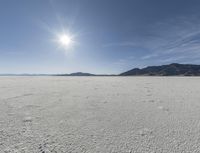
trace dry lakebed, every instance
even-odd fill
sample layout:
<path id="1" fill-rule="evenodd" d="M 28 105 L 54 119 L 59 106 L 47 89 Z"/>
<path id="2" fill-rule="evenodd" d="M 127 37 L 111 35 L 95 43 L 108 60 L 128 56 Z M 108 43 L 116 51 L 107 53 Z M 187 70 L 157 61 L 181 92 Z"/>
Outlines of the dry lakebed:
<path id="1" fill-rule="evenodd" d="M 61 77 L 47 76 L 41 77 L 37 76 L 33 77 L 0 77 L 0 153 L 200 153 L 200 77 Z"/>

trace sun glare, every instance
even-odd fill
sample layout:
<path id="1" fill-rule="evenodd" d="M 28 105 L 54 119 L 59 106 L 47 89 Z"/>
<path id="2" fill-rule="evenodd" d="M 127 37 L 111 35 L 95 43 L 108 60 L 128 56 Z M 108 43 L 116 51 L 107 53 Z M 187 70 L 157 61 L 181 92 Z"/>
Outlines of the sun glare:
<path id="1" fill-rule="evenodd" d="M 68 35 L 64 34 L 60 36 L 59 37 L 59 43 L 64 46 L 68 47 L 69 46 L 73 43 L 72 37 Z"/>
<path id="2" fill-rule="evenodd" d="M 73 34 L 68 32 L 63 32 L 61 33 L 57 33 L 55 34 L 55 38 L 52 40 L 58 45 L 58 49 L 67 53 L 70 51 L 74 50 L 74 48 L 77 44 L 76 40 L 75 42 L 76 35 Z"/>

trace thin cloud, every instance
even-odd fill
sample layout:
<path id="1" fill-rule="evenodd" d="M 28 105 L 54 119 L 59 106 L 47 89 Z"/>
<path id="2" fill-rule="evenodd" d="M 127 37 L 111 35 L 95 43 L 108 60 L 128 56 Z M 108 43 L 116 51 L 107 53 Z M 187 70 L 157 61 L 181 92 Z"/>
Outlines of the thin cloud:
<path id="1" fill-rule="evenodd" d="M 199 46 L 200 48 L 199 41 L 200 43 L 199 37 L 200 39 L 200 21 L 198 24 L 196 23 L 188 17 L 188 18 L 173 19 L 175 20 L 173 21 L 164 21 L 167 22 L 166 25 L 161 28 L 160 29 L 157 33 L 160 33 L 160 37 L 165 40 L 165 43 L 160 45 L 158 43 L 158 46 L 155 51 L 157 52 L 161 52 L 162 51 L 158 51 L 162 49 L 164 52 L 169 53 L 178 52 L 182 52 L 180 49 L 187 47 L 188 49 L 195 46 Z M 168 27 L 166 26 L 170 24 L 171 26 Z M 198 18 L 195 19 L 198 20 Z M 164 31 L 166 32 L 161 32 Z M 178 27 L 180 28 L 177 28 Z"/>
<path id="2" fill-rule="evenodd" d="M 160 59 L 159 62 L 162 63 L 171 63 L 175 61 L 179 61 L 183 59 L 186 59 L 188 57 L 182 56 L 178 57 L 171 57 L 163 59 Z"/>
<path id="3" fill-rule="evenodd" d="M 148 54 L 150 55 L 146 55 L 142 57 L 140 58 L 144 60 L 145 60 L 153 58 L 158 56 L 158 54 Z"/>
<path id="4" fill-rule="evenodd" d="M 134 56 L 135 60 L 141 60 L 156 61 L 160 63 L 191 61 L 189 62 L 190 64 L 193 60 L 196 61 L 196 58 L 200 58 L 200 16 L 189 16 L 185 17 L 176 17 L 173 19 L 164 20 L 159 22 L 153 25 L 149 29 L 149 35 L 144 37 L 136 38 L 133 39 L 134 41 L 117 42 L 104 44 L 103 47 L 132 47 L 134 51 L 135 46 L 136 47 L 142 48 L 148 51 L 148 54 L 138 55 L 139 57 Z M 124 61 L 119 61 L 116 63 L 121 64 L 127 63 L 130 61 L 124 58 Z"/>

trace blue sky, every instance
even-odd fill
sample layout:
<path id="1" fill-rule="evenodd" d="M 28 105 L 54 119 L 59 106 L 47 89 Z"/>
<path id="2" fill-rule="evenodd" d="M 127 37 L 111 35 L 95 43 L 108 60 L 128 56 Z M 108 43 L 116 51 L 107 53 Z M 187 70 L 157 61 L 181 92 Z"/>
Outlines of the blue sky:
<path id="1" fill-rule="evenodd" d="M 200 64 L 200 1 L 196 0 L 15 0 L 0 0 L 0 73 L 68 73 L 80 71 L 85 72 L 115 74 L 137 67 L 144 67 L 150 65 L 159 65 L 177 62 L 182 63 Z M 74 44 L 69 48 L 63 48 L 56 40 L 58 34 L 62 34 L 64 30 L 73 35 Z"/>

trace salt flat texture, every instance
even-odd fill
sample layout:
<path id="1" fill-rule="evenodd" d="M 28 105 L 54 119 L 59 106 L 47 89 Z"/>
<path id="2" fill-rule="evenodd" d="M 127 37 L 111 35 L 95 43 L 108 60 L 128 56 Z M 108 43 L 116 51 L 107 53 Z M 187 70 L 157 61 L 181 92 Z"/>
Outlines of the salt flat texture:
<path id="1" fill-rule="evenodd" d="M 105 153 L 196 153 L 200 152 L 200 77 L 0 77 L 0 153 L 7 153 Z"/>

